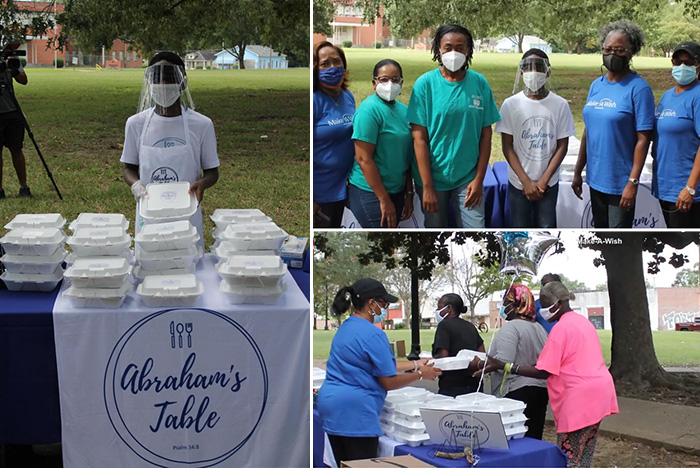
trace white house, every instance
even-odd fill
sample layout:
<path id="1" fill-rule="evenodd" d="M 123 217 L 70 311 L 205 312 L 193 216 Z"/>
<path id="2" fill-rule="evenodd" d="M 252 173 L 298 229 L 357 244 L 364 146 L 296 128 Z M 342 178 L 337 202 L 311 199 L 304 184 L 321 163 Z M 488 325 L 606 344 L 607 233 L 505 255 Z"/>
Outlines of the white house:
<path id="1" fill-rule="evenodd" d="M 288 69 L 288 62 L 285 54 L 280 54 L 268 47 L 255 45 L 250 45 L 245 48 L 244 61 L 246 69 Z M 238 59 L 226 49 L 216 53 L 216 58 L 214 61 L 215 66 L 220 69 L 240 68 L 238 65 Z M 237 51 L 237 46 L 233 50 Z"/>
<path id="2" fill-rule="evenodd" d="M 525 35 L 523 39 L 522 48 L 523 52 L 533 48 L 539 49 L 548 54 L 552 53 L 551 45 L 544 40 L 536 36 Z M 497 41 L 496 46 L 496 52 L 501 53 L 517 53 L 517 47 L 518 41 L 516 36 L 509 37 L 505 37 Z"/>

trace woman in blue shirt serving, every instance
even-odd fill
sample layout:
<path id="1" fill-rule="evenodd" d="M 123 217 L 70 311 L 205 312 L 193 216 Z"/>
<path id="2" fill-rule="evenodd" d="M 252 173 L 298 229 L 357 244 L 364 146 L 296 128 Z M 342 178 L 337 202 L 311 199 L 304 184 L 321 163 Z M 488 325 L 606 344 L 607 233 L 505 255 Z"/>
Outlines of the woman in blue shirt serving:
<path id="1" fill-rule="evenodd" d="M 409 102 L 408 119 L 412 126 L 412 133 L 420 180 L 416 180 L 417 190 L 421 198 L 426 227 L 448 227 L 448 212 L 452 209 L 457 219 L 458 227 L 469 228 L 485 228 L 484 208 L 482 203 L 483 185 L 491 150 L 492 124 L 501 119 L 489 84 L 481 74 L 469 69 L 474 47 L 473 37 L 468 29 L 454 24 L 445 24 L 436 30 L 432 45 L 433 59 L 440 64 L 439 68 L 428 72 L 418 78 L 415 82 Z"/>
<path id="2" fill-rule="evenodd" d="M 400 94 L 403 81 L 402 69 L 399 63 L 389 58 L 375 64 L 372 82 L 376 93 L 363 101 L 358 108 L 353 120 L 353 138 L 355 146 L 355 162 L 349 178 L 348 193 L 349 207 L 363 228 L 397 227 L 398 221 L 406 219 L 411 216 L 413 209 L 413 182 L 411 174 L 411 166 L 414 159 L 413 144 L 410 128 L 406 119 L 407 106 L 395 99 Z"/>
<path id="3" fill-rule="evenodd" d="M 609 70 L 591 84 L 587 100 L 583 110 L 584 130 L 572 183 L 572 188 L 577 197 L 582 199 L 582 171 L 586 166 L 594 226 L 598 228 L 631 228 L 634 220 L 634 210 L 639 180 L 650 144 L 654 121 L 654 99 L 652 91 L 646 81 L 630 68 L 630 61 L 640 50 L 644 43 L 644 35 L 639 27 L 624 20 L 605 25 L 600 32 L 604 66 Z"/>
<path id="4" fill-rule="evenodd" d="M 313 172 L 314 176 L 313 189 L 314 227 L 322 227 L 339 228 L 341 224 L 347 193 L 346 187 L 348 175 L 354 161 L 354 146 L 352 140 L 352 120 L 355 109 L 354 95 L 348 90 L 347 63 L 343 50 L 324 40 L 315 46 L 313 58 Z"/>
<path id="5" fill-rule="evenodd" d="M 667 227 L 672 228 L 700 228 L 700 193 L 697 193 L 700 176 L 700 89 L 698 78 L 700 60 L 700 45 L 693 42 L 684 42 L 675 47 L 672 57 L 672 75 L 677 85 L 664 93 L 656 109 L 656 123 L 652 147 L 653 165 L 653 194 L 659 199 Z"/>
<path id="6" fill-rule="evenodd" d="M 428 360 L 395 362 L 386 333 L 375 325 L 385 319 L 388 305 L 399 300 L 396 296 L 390 295 L 380 281 L 366 278 L 356 281 L 351 287 L 344 287 L 338 291 L 332 306 L 333 314 L 340 315 L 347 311 L 352 303 L 353 312 L 339 328 L 332 341 L 330 353 L 326 366 L 326 378 L 318 393 L 318 408 L 323 428 L 328 435 L 338 466 L 345 461 L 377 457 L 378 438 L 382 433 L 379 418 L 388 390 L 397 389 L 423 379 L 437 379 L 441 371 L 425 364 Z"/>

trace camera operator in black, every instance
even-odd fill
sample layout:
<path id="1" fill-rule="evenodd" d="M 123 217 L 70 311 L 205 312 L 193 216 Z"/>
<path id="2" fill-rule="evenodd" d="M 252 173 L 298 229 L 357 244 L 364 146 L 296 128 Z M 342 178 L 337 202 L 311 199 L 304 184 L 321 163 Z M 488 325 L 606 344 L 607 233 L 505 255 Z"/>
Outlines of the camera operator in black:
<path id="1" fill-rule="evenodd" d="M 10 93 L 14 93 L 13 79 L 22 85 L 26 85 L 28 81 L 27 76 L 18 58 L 8 58 L 6 66 L 4 71 L 0 71 L 0 191 L 0 199 L 5 198 L 5 193 L 2 187 L 2 168 L 3 164 L 2 155 L 3 146 L 10 150 L 13 164 L 20 184 L 19 197 L 32 197 L 30 190 L 26 182 L 26 169 L 25 158 L 22 150 L 25 130 L 24 121 L 19 111 L 14 104 Z"/>

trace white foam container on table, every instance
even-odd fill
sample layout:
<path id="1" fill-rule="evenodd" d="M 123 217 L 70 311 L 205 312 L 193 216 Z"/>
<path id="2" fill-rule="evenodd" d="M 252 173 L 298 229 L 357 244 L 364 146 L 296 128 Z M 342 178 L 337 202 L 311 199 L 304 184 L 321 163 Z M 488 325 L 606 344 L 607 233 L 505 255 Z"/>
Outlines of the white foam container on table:
<path id="1" fill-rule="evenodd" d="M 7 271 L 0 275 L 0 279 L 4 282 L 8 290 L 13 291 L 37 291 L 46 292 L 53 291 L 61 280 L 63 276 L 63 268 L 59 266 L 52 274 L 45 275 L 33 274 L 14 274 Z"/>
<path id="2" fill-rule="evenodd" d="M 80 213 L 76 219 L 69 224 L 69 228 L 73 233 L 79 229 L 90 228 L 97 228 L 116 227 L 126 231 L 129 226 L 129 222 L 123 214 L 119 213 Z"/>
<path id="3" fill-rule="evenodd" d="M 153 252 L 149 252 L 141 250 L 136 252 L 136 259 L 142 270 L 154 271 L 172 269 L 186 269 L 193 265 L 197 259 L 201 258 L 202 252 L 197 246 L 192 244 L 187 249 L 171 250 L 166 250 Z"/>
<path id="4" fill-rule="evenodd" d="M 134 261 L 134 254 L 132 248 L 126 248 L 117 255 L 103 256 L 90 256 L 90 258 L 124 258 L 128 263 L 132 264 Z M 70 253 L 65 259 L 66 264 L 70 266 L 79 258 L 85 258 L 79 256 L 74 253 Z"/>
<path id="5" fill-rule="evenodd" d="M 190 185 L 189 182 L 175 182 L 163 184 L 150 184 L 146 185 L 147 195 L 138 202 L 139 213 L 143 219 L 149 223 L 156 223 L 188 219 L 196 213 L 198 204 L 195 195 L 188 193 Z"/>
<path id="6" fill-rule="evenodd" d="M 43 229 L 62 228 L 66 221 L 61 214 L 55 213 L 51 213 L 49 214 L 18 214 L 7 224 L 4 227 L 9 230 L 20 229 Z"/>
<path id="7" fill-rule="evenodd" d="M 506 433 L 511 432 L 524 427 L 527 428 L 526 423 L 528 419 L 523 413 L 519 415 L 514 417 L 508 418 L 502 418 L 502 422 Z"/>
<path id="8" fill-rule="evenodd" d="M 217 265 L 217 270 L 220 276 L 232 287 L 271 288 L 277 285 L 289 269 L 279 256 L 232 256 Z"/>
<path id="9" fill-rule="evenodd" d="M 421 434 L 426 432 L 426 427 L 422 420 L 420 421 L 411 421 L 404 419 L 398 418 L 394 418 L 394 429 L 408 434 Z"/>
<path id="10" fill-rule="evenodd" d="M 135 240 L 143 251 L 152 252 L 167 250 L 182 250 L 196 243 L 199 239 L 199 235 L 196 229 L 189 220 L 181 220 L 177 221 L 155 224 L 148 224 L 143 226 L 140 232 L 136 235 Z"/>
<path id="11" fill-rule="evenodd" d="M 191 306 L 195 304 L 197 300 L 204 292 L 204 287 L 201 281 L 198 280 L 194 274 L 185 274 L 183 275 L 159 275 L 147 276 L 137 288 L 137 293 L 142 299 L 145 305 L 151 307 L 178 306 Z"/>
<path id="12" fill-rule="evenodd" d="M 388 391 L 385 399 L 384 408 L 393 408 L 401 404 L 413 402 L 420 402 L 425 401 L 430 393 L 428 390 L 417 387 L 405 387 L 401 389 L 393 390 Z"/>
<path id="13" fill-rule="evenodd" d="M 151 271 L 143 269 L 140 265 L 136 265 L 132 271 L 134 279 L 139 282 L 143 281 L 144 277 L 156 275 L 157 276 L 170 275 L 193 274 L 196 270 L 196 266 L 193 262 L 189 267 L 185 268 L 163 270 L 159 270 Z"/>
<path id="14" fill-rule="evenodd" d="M 527 432 L 528 428 L 526 426 L 522 426 L 522 427 L 509 430 L 506 430 L 506 437 L 510 440 L 523 438 Z"/>
<path id="15" fill-rule="evenodd" d="M 325 380 L 326 376 L 326 372 L 325 370 L 320 368 L 314 367 L 312 372 L 313 386 L 314 389 L 318 389 L 322 385 Z"/>
<path id="16" fill-rule="evenodd" d="M 497 412 L 501 414 L 502 419 L 512 418 L 524 413 L 526 406 L 527 405 L 523 402 L 506 398 L 501 398 L 494 401 L 485 401 L 481 403 L 485 411 Z"/>
<path id="17" fill-rule="evenodd" d="M 14 255 L 23 255 L 52 256 L 65 242 L 66 236 L 60 229 L 56 228 L 41 229 L 29 228 L 17 228 L 8 232 L 4 237 L 0 238 L 0 243 L 7 254 Z"/>
<path id="18" fill-rule="evenodd" d="M 109 308 L 114 309 L 120 307 L 128 295 L 133 289 L 133 285 L 127 281 L 119 288 L 78 288 L 72 285 L 62 293 L 69 301 L 74 308 Z"/>
<path id="19" fill-rule="evenodd" d="M 125 249 L 131 245 L 131 237 L 120 227 L 106 227 L 104 228 L 83 228 L 76 230 L 72 236 L 68 238 L 67 243 L 78 257 L 111 256 L 118 256 Z"/>
<path id="20" fill-rule="evenodd" d="M 219 242 L 219 244 L 211 248 L 211 250 L 221 262 L 232 256 L 279 256 L 279 251 L 269 249 L 267 250 L 240 250 L 235 248 L 228 242 Z"/>
<path id="21" fill-rule="evenodd" d="M 283 281 L 274 287 L 254 288 L 238 286 L 232 286 L 222 279 L 219 289 L 227 298 L 230 304 L 276 304 L 280 298 L 286 291 L 286 285 Z"/>
<path id="22" fill-rule="evenodd" d="M 68 254 L 67 250 L 61 249 L 57 249 L 52 255 L 48 256 L 22 255 L 14 255 L 6 254 L 0 257 L 0 261 L 5 267 L 8 272 L 19 274 L 40 274 L 44 275 L 51 274 L 62 264 Z"/>
<path id="23" fill-rule="evenodd" d="M 123 257 L 111 257 L 93 258 L 87 257 L 85 258 L 77 258 L 73 264 L 64 272 L 64 277 L 68 279 L 73 287 L 78 288 L 121 288 L 128 279 L 133 267 Z"/>
<path id="24" fill-rule="evenodd" d="M 220 236 L 220 240 L 229 242 L 231 247 L 240 250 L 278 250 L 284 241 L 289 236 L 286 232 L 273 223 L 260 223 L 256 224 L 230 224 Z"/>
<path id="25" fill-rule="evenodd" d="M 462 395 L 455 397 L 457 401 L 469 404 L 479 404 L 485 401 L 492 401 L 497 400 L 497 397 L 493 395 L 480 392 L 473 392 L 475 393 L 470 393 Z"/>
<path id="26" fill-rule="evenodd" d="M 393 432 L 392 437 L 396 440 L 412 447 L 416 447 L 422 444 L 426 443 L 430 443 L 430 438 L 429 434 L 425 433 L 421 434 L 411 434 L 395 429 Z"/>
<path id="27" fill-rule="evenodd" d="M 225 229 L 230 224 L 248 224 L 272 222 L 272 219 L 266 215 L 260 209 L 216 209 L 210 217 L 211 219 L 216 225 L 218 229 Z"/>

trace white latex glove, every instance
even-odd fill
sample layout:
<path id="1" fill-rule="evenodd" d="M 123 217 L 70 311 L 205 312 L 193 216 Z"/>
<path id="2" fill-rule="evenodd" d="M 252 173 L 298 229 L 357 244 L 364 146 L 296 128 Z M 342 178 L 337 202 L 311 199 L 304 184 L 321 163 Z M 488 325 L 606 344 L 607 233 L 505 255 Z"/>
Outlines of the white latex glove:
<path id="1" fill-rule="evenodd" d="M 131 185 L 131 191 L 134 196 L 135 200 L 138 202 L 139 200 L 147 195 L 147 192 L 145 184 L 140 180 L 137 181 Z"/>

